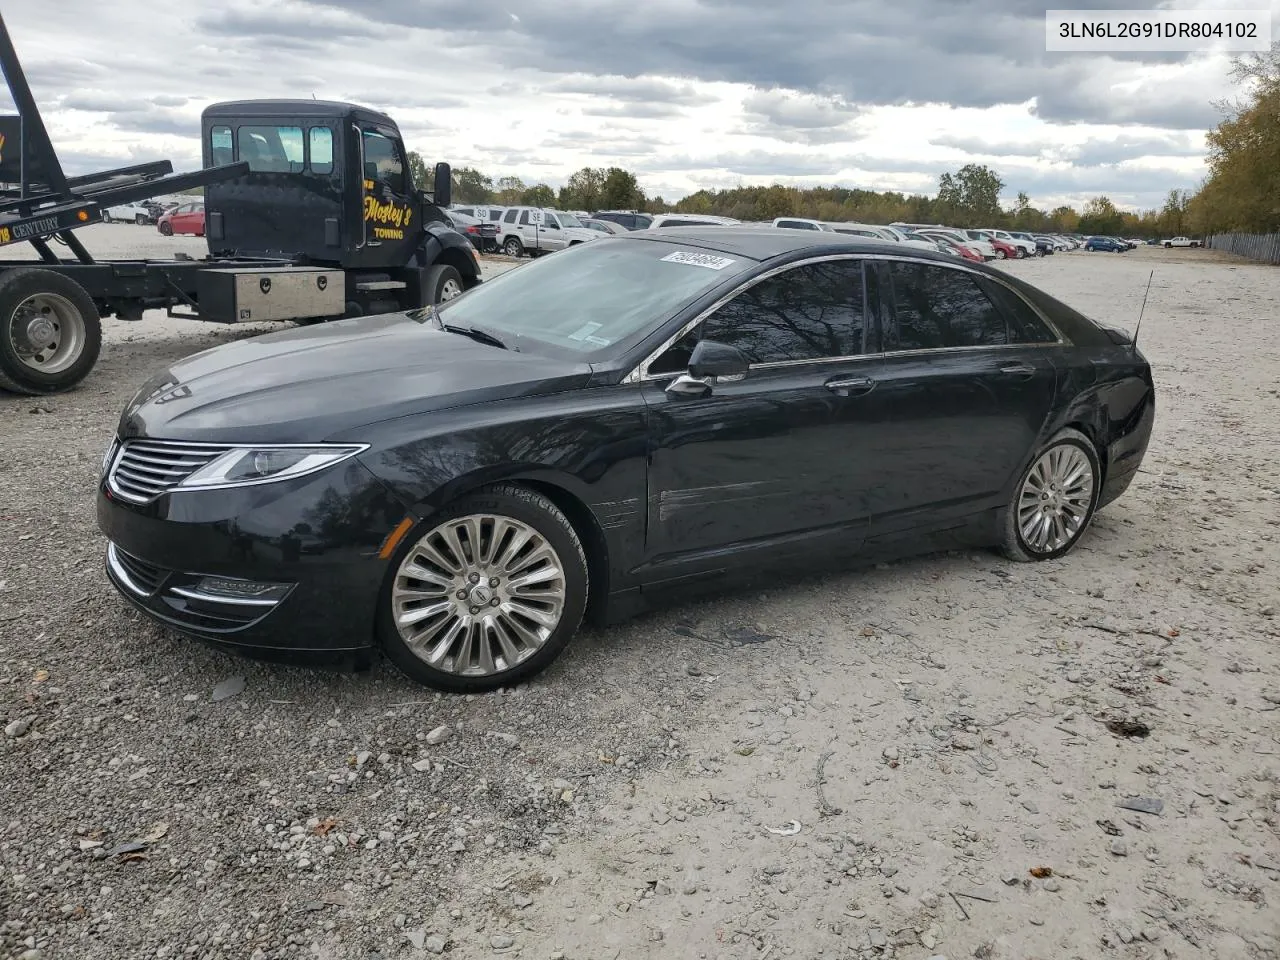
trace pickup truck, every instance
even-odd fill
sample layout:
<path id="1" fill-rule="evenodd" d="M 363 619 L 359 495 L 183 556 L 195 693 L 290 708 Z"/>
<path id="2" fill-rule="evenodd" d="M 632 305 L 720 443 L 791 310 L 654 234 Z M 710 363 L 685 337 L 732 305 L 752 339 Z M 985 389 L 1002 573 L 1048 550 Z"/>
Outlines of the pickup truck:
<path id="1" fill-rule="evenodd" d="M 1178 247 L 1199 247 L 1203 246 L 1202 241 L 1193 239 L 1186 237 L 1177 237 L 1163 241 L 1163 246 L 1167 248 Z"/>

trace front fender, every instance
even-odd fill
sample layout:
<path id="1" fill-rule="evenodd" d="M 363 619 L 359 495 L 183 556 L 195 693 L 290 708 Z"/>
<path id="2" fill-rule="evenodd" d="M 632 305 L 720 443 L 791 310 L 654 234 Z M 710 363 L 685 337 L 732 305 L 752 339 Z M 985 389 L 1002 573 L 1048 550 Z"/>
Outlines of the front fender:
<path id="1" fill-rule="evenodd" d="M 361 436 L 373 446 L 360 458 L 417 520 L 425 519 L 474 490 L 501 481 L 524 481 L 557 488 L 578 501 L 592 515 L 610 550 L 611 583 L 622 584 L 628 571 L 639 565 L 644 543 L 648 443 L 646 413 L 638 387 L 618 385 L 586 388 L 538 397 L 521 398 L 460 408 L 378 424 Z"/>

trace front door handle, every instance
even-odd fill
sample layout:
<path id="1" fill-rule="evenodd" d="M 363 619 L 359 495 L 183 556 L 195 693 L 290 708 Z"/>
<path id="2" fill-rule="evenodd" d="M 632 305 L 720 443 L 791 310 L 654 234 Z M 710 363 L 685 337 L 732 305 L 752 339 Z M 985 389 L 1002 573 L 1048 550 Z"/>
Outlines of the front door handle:
<path id="1" fill-rule="evenodd" d="M 826 388 L 841 396 L 849 397 L 865 395 L 874 389 L 876 381 L 869 377 L 860 376 L 854 377 L 834 378 L 825 382 Z"/>
<path id="2" fill-rule="evenodd" d="M 1006 375 L 1015 377 L 1021 380 L 1027 380 L 1034 376 L 1036 372 L 1036 368 L 1031 364 L 1024 362 L 1016 362 L 1000 367 L 1000 372 Z"/>

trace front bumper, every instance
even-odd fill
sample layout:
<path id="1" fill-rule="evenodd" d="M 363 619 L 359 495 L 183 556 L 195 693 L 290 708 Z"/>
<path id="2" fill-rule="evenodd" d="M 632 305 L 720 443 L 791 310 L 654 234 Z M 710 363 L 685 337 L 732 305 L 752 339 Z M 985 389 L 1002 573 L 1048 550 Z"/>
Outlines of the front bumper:
<path id="1" fill-rule="evenodd" d="M 97 496 L 97 523 L 109 542 L 105 564 L 110 581 L 126 599 L 149 617 L 185 635 L 230 647 L 300 654 L 366 650 L 373 645 L 377 599 L 389 562 L 378 555 L 382 544 L 406 515 L 404 508 L 360 462 L 351 459 L 329 471 L 292 481 L 234 489 L 162 494 L 155 502 L 139 506 L 120 500 L 102 483 Z M 274 584 L 274 589 L 254 594 L 254 584 Z"/>

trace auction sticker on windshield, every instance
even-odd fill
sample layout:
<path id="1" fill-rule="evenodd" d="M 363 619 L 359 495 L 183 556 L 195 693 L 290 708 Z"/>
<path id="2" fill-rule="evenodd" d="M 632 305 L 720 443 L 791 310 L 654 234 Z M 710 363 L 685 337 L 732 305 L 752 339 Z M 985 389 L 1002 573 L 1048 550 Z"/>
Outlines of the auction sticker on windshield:
<path id="1" fill-rule="evenodd" d="M 682 251 L 677 251 L 660 258 L 663 261 L 699 266 L 714 270 L 721 270 L 736 262 L 734 259 L 707 254 Z"/>

